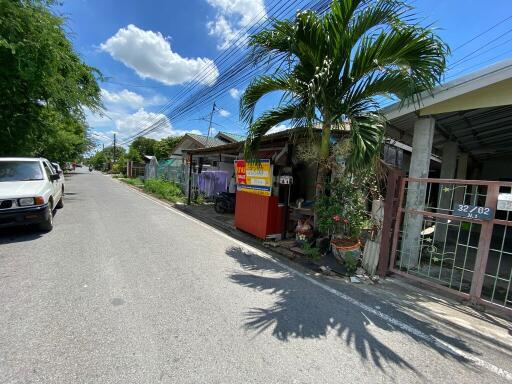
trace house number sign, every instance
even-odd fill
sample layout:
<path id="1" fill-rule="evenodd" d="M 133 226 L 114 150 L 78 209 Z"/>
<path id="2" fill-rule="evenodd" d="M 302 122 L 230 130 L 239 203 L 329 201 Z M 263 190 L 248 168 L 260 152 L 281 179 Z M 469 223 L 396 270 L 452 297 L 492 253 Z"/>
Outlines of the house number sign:
<path id="1" fill-rule="evenodd" d="M 512 194 L 508 193 L 500 193 L 498 196 L 497 206 L 497 210 L 499 210 L 512 211 Z"/>
<path id="2" fill-rule="evenodd" d="M 479 206 L 470 205 L 462 204 L 457 204 L 453 212 L 454 216 L 478 220 L 492 220 L 494 215 L 494 211 L 492 208 Z"/>

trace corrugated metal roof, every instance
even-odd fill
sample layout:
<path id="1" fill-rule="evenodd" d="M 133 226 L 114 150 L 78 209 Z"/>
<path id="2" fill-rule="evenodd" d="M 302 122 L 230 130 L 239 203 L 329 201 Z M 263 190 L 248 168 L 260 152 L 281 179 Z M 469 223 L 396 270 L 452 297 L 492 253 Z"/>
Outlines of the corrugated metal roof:
<path id="1" fill-rule="evenodd" d="M 208 137 L 204 135 L 198 135 L 189 133 L 185 135 L 188 136 L 195 140 L 205 147 L 205 148 L 209 148 L 218 146 L 226 144 L 226 142 L 215 137 Z"/>
<path id="2" fill-rule="evenodd" d="M 238 134 L 227 132 L 221 131 L 216 135 L 218 136 L 222 135 L 227 137 L 231 139 L 236 142 L 240 142 L 245 140 L 246 138 L 246 136 Z"/>

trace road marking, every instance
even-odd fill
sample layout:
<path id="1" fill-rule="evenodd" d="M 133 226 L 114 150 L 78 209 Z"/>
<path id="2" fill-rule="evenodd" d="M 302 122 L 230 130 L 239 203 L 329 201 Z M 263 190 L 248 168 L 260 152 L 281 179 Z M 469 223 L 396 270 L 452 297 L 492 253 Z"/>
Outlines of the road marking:
<path id="1" fill-rule="evenodd" d="M 371 307 L 347 295 L 296 269 L 277 260 L 270 255 L 254 247 L 234 238 L 215 228 L 195 218 L 190 216 L 167 204 L 155 198 L 130 187 L 136 193 L 142 197 L 147 199 L 164 208 L 216 233 L 217 234 L 266 259 L 272 261 L 289 272 L 296 275 L 320 288 L 365 311 L 372 314 L 410 334 L 453 355 L 471 362 L 475 365 L 485 369 L 511 382 L 512 382 L 512 373 L 505 370 L 456 348 L 445 342 L 426 334 L 420 330 L 401 321 L 373 307 Z"/>

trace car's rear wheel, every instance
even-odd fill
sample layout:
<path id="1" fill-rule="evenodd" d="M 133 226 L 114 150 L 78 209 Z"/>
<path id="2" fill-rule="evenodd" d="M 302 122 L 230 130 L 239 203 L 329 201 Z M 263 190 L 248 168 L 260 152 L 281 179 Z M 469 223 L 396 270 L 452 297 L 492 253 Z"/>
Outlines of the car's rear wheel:
<path id="1" fill-rule="evenodd" d="M 45 220 L 41 223 L 39 225 L 39 229 L 43 231 L 48 232 L 52 230 L 53 228 L 53 204 L 51 200 L 49 203 L 47 216 Z"/>

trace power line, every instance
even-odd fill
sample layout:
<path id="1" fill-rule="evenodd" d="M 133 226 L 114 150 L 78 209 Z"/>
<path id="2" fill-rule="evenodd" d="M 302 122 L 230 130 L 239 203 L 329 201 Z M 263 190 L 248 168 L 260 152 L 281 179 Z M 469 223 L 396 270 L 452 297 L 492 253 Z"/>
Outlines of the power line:
<path id="1" fill-rule="evenodd" d="M 255 65 L 247 57 L 244 61 L 237 60 L 237 65 L 231 67 L 224 75 L 221 72 L 220 80 L 210 89 L 200 89 L 179 104 L 167 117 L 172 121 L 180 117 L 193 108 L 197 108 L 209 100 L 207 96 L 223 85 L 226 90 L 229 87 L 233 87 L 234 83 L 228 83 L 231 81 L 245 69 L 247 69 L 252 63 L 255 68 L 247 73 L 239 79 L 237 83 L 240 83 L 240 80 L 247 81 L 256 71 L 261 70 L 262 66 Z M 157 121 L 130 138 L 123 143 L 126 143 L 138 136 L 150 133 L 162 127 L 160 122 Z M 233 57 L 236 52 L 241 50 L 241 44 L 232 44 L 231 51 L 226 54 L 221 54 L 220 56 L 224 55 L 222 62 L 226 62 L 231 57 Z M 315 2 L 311 1 L 308 6 L 314 3 L 314 7 L 320 9 L 325 8 L 325 5 L 331 2 L 324 0 Z M 289 6 L 282 11 L 284 4 L 279 9 L 279 14 L 285 12 L 295 5 L 299 0 L 287 4 Z M 195 88 L 195 84 L 183 89 L 175 98 L 176 99 L 180 94 L 187 93 L 188 88 Z M 256 27 L 262 27 L 272 21 L 267 17 L 265 23 Z M 161 112 L 170 110 L 167 105 L 162 108 Z M 247 35 L 247 32 L 255 28 L 254 25 L 243 34 Z M 199 103 L 197 102 L 198 98 L 201 99 Z M 273 17 L 279 16 L 275 14 Z M 244 40 L 248 40 L 248 36 Z"/>
<path id="2" fill-rule="evenodd" d="M 510 49 L 497 55 L 485 61 L 466 68 L 454 74 L 453 74 L 446 78 L 446 80 L 449 80 L 455 78 L 460 75 L 474 68 L 478 68 L 484 65 L 492 62 L 498 58 L 505 55 L 512 53 L 512 49 Z"/>
<path id="3" fill-rule="evenodd" d="M 459 63 L 465 59 L 480 51 L 482 49 L 486 47 L 487 45 L 492 43 L 498 40 L 504 36 L 512 32 L 512 28 L 502 34 L 492 40 L 481 46 L 476 49 L 462 58 L 458 60 L 451 64 L 450 69 L 451 69 Z"/>
<path id="4" fill-rule="evenodd" d="M 209 76 L 214 75 L 219 66 L 226 61 L 226 60 L 240 44 L 239 38 L 247 34 L 250 29 L 250 23 L 254 22 L 257 24 L 266 17 L 266 11 L 262 11 L 252 19 L 247 28 L 241 28 L 233 38 L 233 43 L 226 50 L 221 53 L 209 64 L 200 72 L 182 89 L 172 98 L 156 113 L 158 114 L 163 112 L 168 109 L 171 104 L 175 101 L 205 80 Z M 155 121 L 150 119 L 149 121 L 142 122 L 141 125 Z M 270 8 L 274 10 L 278 3 L 276 3 Z"/>
<path id="5" fill-rule="evenodd" d="M 469 44 L 480 37 L 488 32 L 489 32 L 505 22 L 511 19 L 512 19 L 512 14 L 504 19 L 497 23 L 492 26 L 486 30 L 478 34 L 469 40 L 460 45 L 454 49 L 453 50 L 452 52 L 454 52 L 465 46 Z"/>
<path id="6" fill-rule="evenodd" d="M 512 38 L 493 46 L 481 52 L 480 53 L 479 55 L 472 58 L 467 59 L 450 68 L 447 72 L 451 71 L 464 63 L 480 58 L 485 54 L 503 46 L 512 41 Z"/>

